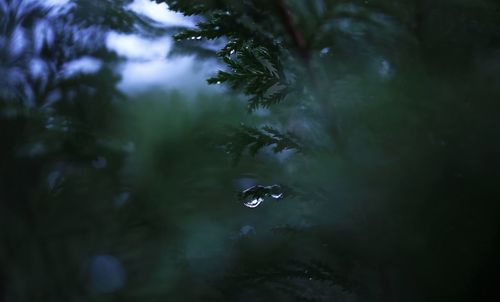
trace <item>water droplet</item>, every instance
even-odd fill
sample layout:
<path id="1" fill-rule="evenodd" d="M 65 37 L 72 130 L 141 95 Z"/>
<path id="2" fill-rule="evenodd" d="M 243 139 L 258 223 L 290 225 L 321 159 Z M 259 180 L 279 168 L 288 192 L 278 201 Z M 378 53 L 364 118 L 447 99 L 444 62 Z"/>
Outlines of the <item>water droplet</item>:
<path id="1" fill-rule="evenodd" d="M 282 199 L 284 196 L 281 186 L 277 185 L 265 186 L 260 185 L 256 185 L 249 188 L 243 191 L 239 195 L 241 201 L 242 199 L 244 206 L 251 208 L 255 208 L 262 204 L 267 198 L 276 199 Z"/>
<path id="2" fill-rule="evenodd" d="M 271 194 L 271 197 L 275 199 L 281 199 L 283 197 L 283 193 L 278 193 L 280 194 Z"/>
<path id="3" fill-rule="evenodd" d="M 264 200 L 264 199 L 259 197 L 259 198 L 254 199 L 244 202 L 244 205 L 247 207 L 251 208 L 255 208 L 259 206 Z"/>

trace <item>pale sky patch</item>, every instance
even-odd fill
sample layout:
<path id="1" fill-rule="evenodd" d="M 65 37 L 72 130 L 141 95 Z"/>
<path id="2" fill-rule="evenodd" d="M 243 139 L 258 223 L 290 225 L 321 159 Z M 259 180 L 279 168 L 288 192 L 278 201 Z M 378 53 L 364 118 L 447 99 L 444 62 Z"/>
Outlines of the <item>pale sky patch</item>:
<path id="1" fill-rule="evenodd" d="M 120 90 L 130 95 L 146 92 L 152 89 L 157 89 L 167 92 L 175 90 L 189 96 L 193 96 L 202 91 L 222 89 L 220 86 L 210 86 L 206 83 L 206 79 L 215 73 L 218 67 L 216 60 L 199 60 L 194 55 L 178 56 L 169 56 L 173 46 L 173 39 L 169 36 L 151 39 L 137 34 L 128 34 L 111 31 L 106 35 L 106 46 L 126 60 L 118 67 L 123 79 L 118 85 Z M 195 27 L 195 23 L 192 18 L 186 17 L 179 13 L 171 11 L 165 3 L 159 4 L 149 0 L 135 0 L 125 8 L 144 16 L 166 27 Z M 102 66 L 103 62 L 93 57 L 85 56 L 65 64 L 63 69 L 62 76 L 71 77 L 76 75 L 97 72 Z M 62 9 L 71 7 L 71 0 L 32 0 L 43 2 L 44 5 L 51 6 Z"/>
<path id="2" fill-rule="evenodd" d="M 172 47 L 172 40 L 168 37 L 153 39 L 148 39 L 132 34 L 123 34 L 115 32 L 109 32 L 106 40 L 106 44 L 109 49 L 114 51 L 119 55 L 126 58 L 136 60 L 156 60 L 166 58 Z"/>
<path id="3" fill-rule="evenodd" d="M 155 2 L 148 0 L 133 0 L 135 1 L 126 7 L 136 13 L 143 15 L 153 20 L 166 26 L 194 27 L 195 23 L 188 18 L 181 14 L 176 12 L 171 11 L 165 3 L 158 4 Z"/>
<path id="4" fill-rule="evenodd" d="M 213 89 L 206 82 L 206 78 L 213 74 L 215 67 L 215 63 L 208 61 L 202 62 L 198 60 L 193 56 L 182 56 L 166 59 L 168 60 L 153 60 L 144 62 L 133 61 L 129 61 L 123 64 L 122 69 L 122 79 L 118 86 L 119 89 L 126 93 L 131 95 L 148 91 L 153 88 L 162 90 L 167 92 L 174 90 L 193 96 L 202 90 Z"/>

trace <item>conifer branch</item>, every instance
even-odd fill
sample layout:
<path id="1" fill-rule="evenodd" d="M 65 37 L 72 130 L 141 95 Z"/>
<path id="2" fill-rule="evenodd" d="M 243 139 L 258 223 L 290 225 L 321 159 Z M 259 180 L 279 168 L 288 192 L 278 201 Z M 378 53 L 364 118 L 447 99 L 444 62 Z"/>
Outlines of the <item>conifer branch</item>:
<path id="1" fill-rule="evenodd" d="M 310 53 L 309 48 L 305 39 L 298 29 L 294 25 L 290 12 L 285 1 L 286 0 L 277 0 L 278 11 L 282 19 L 283 24 L 285 28 L 291 37 L 300 56 L 303 61 L 308 65 L 310 60 Z"/>

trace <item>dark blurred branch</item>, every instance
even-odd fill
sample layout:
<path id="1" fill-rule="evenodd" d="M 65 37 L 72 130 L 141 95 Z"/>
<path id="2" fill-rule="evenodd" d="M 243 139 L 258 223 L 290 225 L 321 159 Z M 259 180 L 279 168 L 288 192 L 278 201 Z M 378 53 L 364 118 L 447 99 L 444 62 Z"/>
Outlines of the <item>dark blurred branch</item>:
<path id="1" fill-rule="evenodd" d="M 295 26 L 292 19 L 290 12 L 285 1 L 286 0 L 276 0 L 279 14 L 280 14 L 285 28 L 291 37 L 300 56 L 304 60 L 307 66 L 309 64 L 310 56 L 310 52 L 306 41 L 302 34 L 298 30 Z"/>
<path id="2" fill-rule="evenodd" d="M 304 37 L 294 24 L 292 17 L 285 0 L 276 0 L 278 11 L 281 16 L 283 24 L 288 33 L 291 37 L 299 54 L 300 57 L 303 61 L 307 70 L 311 82 L 317 93 L 321 93 L 322 90 L 311 67 L 311 52 L 308 43 Z M 330 121 L 330 131 L 339 151 L 342 151 L 344 144 L 341 137 L 339 120 L 335 109 L 326 109 L 324 112 L 326 119 Z"/>

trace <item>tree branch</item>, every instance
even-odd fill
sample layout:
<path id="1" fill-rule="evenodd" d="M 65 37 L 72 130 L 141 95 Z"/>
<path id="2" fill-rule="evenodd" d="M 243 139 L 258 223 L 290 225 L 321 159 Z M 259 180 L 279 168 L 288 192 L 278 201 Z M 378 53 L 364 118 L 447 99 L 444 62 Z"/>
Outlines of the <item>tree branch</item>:
<path id="1" fill-rule="evenodd" d="M 300 56 L 304 61 L 309 66 L 310 56 L 310 52 L 306 41 L 302 34 L 298 31 L 294 24 L 289 10 L 286 4 L 285 0 L 276 0 L 279 14 L 280 14 L 285 28 L 291 37 L 295 45 Z"/>

